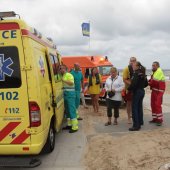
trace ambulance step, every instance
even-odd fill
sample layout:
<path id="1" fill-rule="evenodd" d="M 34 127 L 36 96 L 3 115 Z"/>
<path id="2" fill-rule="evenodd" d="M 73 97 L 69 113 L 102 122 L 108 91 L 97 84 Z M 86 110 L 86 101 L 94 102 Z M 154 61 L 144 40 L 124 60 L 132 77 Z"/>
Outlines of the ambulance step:
<path id="1" fill-rule="evenodd" d="M 32 168 L 38 166 L 42 163 L 41 162 L 40 160 L 36 158 L 24 157 L 12 157 L 4 156 L 2 157 L 1 155 L 0 160 L 0 167 L 15 167 Z"/>

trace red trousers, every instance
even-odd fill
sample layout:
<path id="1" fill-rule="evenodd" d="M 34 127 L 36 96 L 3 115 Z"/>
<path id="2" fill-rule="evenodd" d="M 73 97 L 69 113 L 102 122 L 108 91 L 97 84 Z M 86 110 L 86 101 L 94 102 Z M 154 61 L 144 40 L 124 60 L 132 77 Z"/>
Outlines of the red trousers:
<path id="1" fill-rule="evenodd" d="M 162 107 L 163 95 L 164 93 L 159 91 L 152 90 L 151 97 L 151 102 L 152 116 L 154 121 L 162 123 L 160 122 L 164 122 L 163 121 Z"/>

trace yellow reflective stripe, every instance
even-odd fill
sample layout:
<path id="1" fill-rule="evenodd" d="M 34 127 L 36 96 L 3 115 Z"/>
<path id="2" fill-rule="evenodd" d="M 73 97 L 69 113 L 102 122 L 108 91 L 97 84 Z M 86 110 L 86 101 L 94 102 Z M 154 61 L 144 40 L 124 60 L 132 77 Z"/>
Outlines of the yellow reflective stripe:
<path id="1" fill-rule="evenodd" d="M 78 120 L 77 119 L 73 119 L 71 120 L 72 126 L 73 131 L 74 130 L 78 130 Z"/>
<path id="2" fill-rule="evenodd" d="M 75 89 L 64 89 L 64 91 L 75 91 Z"/>

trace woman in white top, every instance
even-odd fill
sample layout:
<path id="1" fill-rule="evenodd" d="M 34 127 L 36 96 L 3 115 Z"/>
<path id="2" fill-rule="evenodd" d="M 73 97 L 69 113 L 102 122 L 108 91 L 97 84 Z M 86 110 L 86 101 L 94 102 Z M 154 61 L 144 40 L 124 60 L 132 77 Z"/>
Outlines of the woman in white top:
<path id="1" fill-rule="evenodd" d="M 121 104 L 122 98 L 122 97 L 121 93 L 124 88 L 124 84 L 123 79 L 120 75 L 119 77 L 118 73 L 117 68 L 113 67 L 110 70 L 110 75 L 112 75 L 108 77 L 105 84 L 105 88 L 107 92 L 106 102 L 107 104 L 107 112 L 108 120 L 105 124 L 105 126 L 111 125 L 112 111 L 113 108 L 114 110 L 114 123 L 112 124 L 116 125 L 118 124 L 117 119 L 119 116 L 119 109 Z"/>

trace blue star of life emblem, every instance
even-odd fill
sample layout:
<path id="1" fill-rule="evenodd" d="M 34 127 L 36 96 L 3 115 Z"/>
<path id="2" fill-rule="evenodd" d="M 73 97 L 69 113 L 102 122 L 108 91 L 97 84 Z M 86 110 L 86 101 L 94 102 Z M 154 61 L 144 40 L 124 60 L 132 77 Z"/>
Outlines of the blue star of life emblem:
<path id="1" fill-rule="evenodd" d="M 0 81 L 5 81 L 5 75 L 6 75 L 10 77 L 11 77 L 14 70 L 10 68 L 8 67 L 13 64 L 13 62 L 11 58 L 9 56 L 8 58 L 4 60 L 4 54 L 0 54 Z"/>

